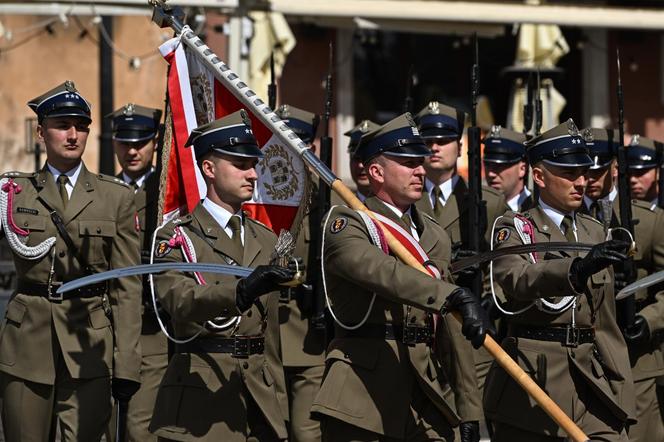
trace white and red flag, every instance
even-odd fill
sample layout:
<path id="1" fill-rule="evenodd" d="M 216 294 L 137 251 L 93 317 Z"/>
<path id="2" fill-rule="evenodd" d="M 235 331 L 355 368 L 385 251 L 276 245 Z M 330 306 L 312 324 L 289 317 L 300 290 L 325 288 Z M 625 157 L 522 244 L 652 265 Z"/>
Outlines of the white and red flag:
<path id="1" fill-rule="evenodd" d="M 249 215 L 267 225 L 278 233 L 283 229 L 290 230 L 295 220 L 301 216 L 300 209 L 305 206 L 309 178 L 303 161 L 286 146 L 239 100 L 217 80 L 209 69 L 175 37 L 162 45 L 159 50 L 170 66 L 168 78 L 168 88 L 173 124 L 173 134 L 167 169 L 165 191 L 162 191 L 164 220 L 174 215 L 190 212 L 199 201 L 204 198 L 206 191 L 202 177 L 196 163 L 194 148 L 184 146 L 192 129 L 242 109 L 246 110 L 252 122 L 252 130 L 264 154 L 257 166 L 258 180 L 252 200 L 246 203 L 243 208 Z"/>

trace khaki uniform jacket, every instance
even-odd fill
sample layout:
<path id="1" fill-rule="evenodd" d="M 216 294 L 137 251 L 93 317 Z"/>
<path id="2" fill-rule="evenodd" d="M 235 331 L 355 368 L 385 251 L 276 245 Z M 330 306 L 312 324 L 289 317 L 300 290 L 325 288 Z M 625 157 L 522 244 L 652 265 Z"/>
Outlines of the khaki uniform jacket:
<path id="1" fill-rule="evenodd" d="M 47 298 L 19 292 L 14 293 L 8 304 L 4 324 L 0 333 L 0 371 L 34 382 L 53 385 L 56 380 L 57 361 L 52 350 L 59 346 L 67 368 L 72 378 L 79 379 L 111 376 L 140 382 L 140 279 L 136 276 L 109 281 L 108 296 L 111 310 L 104 309 L 101 296 L 65 300 L 60 303 L 50 302 Z M 18 226 L 29 231 L 26 244 L 33 247 L 50 237 L 57 237 L 54 247 L 43 259 L 27 260 L 13 252 L 17 280 L 37 284 L 47 284 L 52 264 L 54 269 L 53 282 L 70 281 L 86 275 L 81 263 L 59 235 L 49 215 L 48 205 L 59 213 L 79 254 L 84 257 L 95 272 L 139 264 L 138 236 L 133 223 L 135 211 L 132 193 L 128 186 L 113 177 L 91 174 L 83 164 L 65 211 L 54 178 L 46 167 L 34 174 L 12 172 L 5 174 L 21 186 L 21 192 L 14 196 L 12 215 Z"/>
<path id="2" fill-rule="evenodd" d="M 664 375 L 664 355 L 661 349 L 661 334 L 664 327 L 664 291 L 658 291 L 656 286 L 648 290 L 642 290 L 636 293 L 637 309 L 637 314 L 643 316 L 647 323 L 652 336 L 656 332 L 659 336 L 652 341 L 651 345 L 630 346 L 630 358 L 635 381 L 650 379 Z M 664 226 L 664 210 L 657 207 L 653 208 L 649 202 L 636 200 L 632 200 L 632 216 L 634 223 L 634 233 L 637 246 L 634 261 L 637 271 L 637 280 L 664 269 L 664 236 L 661 230 Z M 617 197 L 613 203 L 613 218 L 610 224 L 613 228 L 619 225 L 619 201 Z M 582 207 L 587 210 L 585 203 Z"/>
<path id="3" fill-rule="evenodd" d="M 255 304 L 242 315 L 236 307 L 237 277 L 215 274 L 202 274 L 206 284 L 199 286 L 192 274 L 175 271 L 167 271 L 155 277 L 156 290 L 163 308 L 170 314 L 176 339 L 184 339 L 201 332 L 195 341 L 218 337 L 265 335 L 265 349 L 263 354 L 254 354 L 242 360 L 226 353 L 183 353 L 175 352 L 162 382 L 150 429 L 159 436 L 181 440 L 221 440 L 212 424 L 223 420 L 230 426 L 244 422 L 238 410 L 243 408 L 241 398 L 248 392 L 261 410 L 266 420 L 280 438 L 287 438 L 284 411 L 288 404 L 281 404 L 276 390 L 285 391 L 285 382 L 278 350 L 278 293 L 273 292 L 258 299 L 266 314 L 264 316 Z M 268 264 L 277 238 L 270 229 L 245 215 L 244 220 L 244 245 L 243 256 L 235 256 L 230 238 L 203 206 L 199 204 L 192 213 L 169 222 L 158 234 L 158 241 L 168 241 L 173 235 L 175 226 L 181 227 L 191 240 L 199 262 L 226 264 L 235 262 L 253 268 L 262 264 Z M 201 326 L 205 321 L 220 317 L 228 318 L 239 314 L 242 318 L 236 329 L 216 330 Z M 162 246 L 163 255 L 156 246 L 155 256 L 160 261 L 184 262 L 182 249 Z"/>
<path id="4" fill-rule="evenodd" d="M 142 262 L 148 264 L 150 258 L 152 235 L 156 227 L 159 193 L 159 175 L 153 171 L 145 180 L 141 186 L 134 194 L 134 201 L 136 209 L 136 213 L 133 224 L 138 231 Z M 162 334 L 152 307 L 147 279 L 144 279 L 144 285 L 142 293 L 142 309 L 141 348 L 143 356 L 159 355 L 168 354 L 168 342 L 166 337 Z M 121 173 L 117 178 L 121 178 Z"/>
<path id="5" fill-rule="evenodd" d="M 284 366 L 289 367 L 307 367 L 324 365 L 325 339 L 324 333 L 315 330 L 311 327 L 309 315 L 302 312 L 296 299 L 292 298 L 288 303 L 281 303 L 279 307 L 279 315 L 282 357 Z M 300 230 L 296 241 L 296 245 L 293 255 L 302 258 L 305 266 L 309 264 L 309 256 L 312 237 L 310 211 L 302 219 Z M 320 272 L 320 267 L 306 268 L 305 272 Z M 314 199 L 318 186 L 314 185 L 312 199 Z M 320 234 L 319 228 L 315 225 L 314 234 Z M 336 195 L 332 191 L 332 198 Z M 290 292 L 295 293 L 295 289 Z M 305 300 L 310 302 L 314 300 Z"/>
<path id="6" fill-rule="evenodd" d="M 390 437 L 403 438 L 406 422 L 411 416 L 410 406 L 413 388 L 420 388 L 453 427 L 460 422 L 453 406 L 444 399 L 448 392 L 447 381 L 442 365 L 425 343 L 409 346 L 398 341 L 336 337 L 328 347 L 326 372 L 321 389 L 314 402 L 312 411 L 336 418 L 355 426 Z M 365 324 L 408 324 L 426 325 L 429 318 L 428 312 L 439 312 L 449 294 L 458 288 L 452 284 L 432 278 L 388 255 L 372 244 L 365 224 L 356 212 L 344 206 L 332 209 L 324 234 L 324 262 L 328 296 L 331 300 L 333 312 L 342 323 L 349 325 L 358 324 L 367 312 L 374 292 L 376 297 Z M 420 243 L 431 259 L 445 274 L 449 261 L 450 242 L 443 229 L 432 219 L 424 214 L 414 218 L 422 228 Z M 369 209 L 396 220 L 395 214 L 375 196 L 365 200 Z"/>
<path id="7" fill-rule="evenodd" d="M 634 388 L 625 343 L 615 320 L 615 306 L 612 271 L 605 269 L 589 278 L 585 294 L 576 293 L 569 280 L 569 269 L 577 254 L 567 257 L 556 251 L 539 254 L 538 263 L 532 263 L 527 255 L 506 255 L 494 261 L 494 278 L 504 291 L 508 310 L 517 311 L 540 297 L 558 301 L 560 296 L 576 295 L 577 307 L 574 314 L 577 327 L 595 327 L 595 343 L 580 344 L 575 349 L 556 342 L 507 337 L 503 342 L 503 347 L 518 363 L 550 396 L 568 416 L 576 416 L 572 405 L 578 393 L 570 371 L 587 383 L 597 400 L 605 404 L 619 422 L 634 417 Z M 490 419 L 502 422 L 536 433 L 564 438 L 565 434 L 540 408 L 505 371 L 494 363 L 487 379 L 484 398 L 485 412 Z M 510 327 L 565 327 L 572 323 L 572 308 L 556 314 L 544 313 L 534 306 L 520 314 L 504 317 Z M 539 206 L 524 213 L 534 226 L 536 243 L 566 241 L 565 237 Z M 578 213 L 576 219 L 578 242 L 595 244 L 604 241 L 603 228 L 595 219 Z M 510 212 L 499 222 L 497 233 L 503 240 L 495 248 L 521 245 L 522 241 L 513 224 L 514 213 Z"/>

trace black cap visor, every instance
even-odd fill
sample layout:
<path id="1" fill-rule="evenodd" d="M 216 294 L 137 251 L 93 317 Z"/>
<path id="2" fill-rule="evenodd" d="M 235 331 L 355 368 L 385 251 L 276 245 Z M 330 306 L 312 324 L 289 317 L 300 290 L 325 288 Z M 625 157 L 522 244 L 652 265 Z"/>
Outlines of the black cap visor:
<path id="1" fill-rule="evenodd" d="M 401 146 L 397 146 L 389 149 L 390 150 L 385 150 L 381 153 L 385 155 L 399 157 L 427 157 L 432 155 L 432 151 L 423 144 L 415 143 Z"/>
<path id="2" fill-rule="evenodd" d="M 150 140 L 156 137 L 157 133 L 156 131 L 148 131 L 129 129 L 126 130 L 120 129 L 113 132 L 113 139 L 117 141 L 131 143 Z"/>
<path id="3" fill-rule="evenodd" d="M 542 158 L 542 161 L 546 164 L 559 167 L 591 167 L 594 163 L 588 155 L 584 153 L 572 153 L 565 155 L 560 155 L 553 158 Z"/>
<path id="4" fill-rule="evenodd" d="M 54 109 L 47 113 L 43 115 L 41 119 L 61 117 L 79 117 L 90 123 L 92 120 L 88 112 L 78 107 L 71 107 L 67 106 L 65 107 L 61 107 Z"/>

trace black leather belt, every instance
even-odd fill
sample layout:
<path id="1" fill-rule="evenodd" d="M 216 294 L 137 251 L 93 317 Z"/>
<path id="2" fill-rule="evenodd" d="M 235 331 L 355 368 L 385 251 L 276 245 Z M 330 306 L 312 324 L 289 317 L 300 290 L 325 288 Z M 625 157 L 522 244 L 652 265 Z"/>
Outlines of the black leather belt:
<path id="1" fill-rule="evenodd" d="M 509 336 L 551 342 L 558 342 L 569 347 L 576 347 L 580 344 L 593 343 L 595 338 L 595 332 L 593 328 L 589 327 L 574 327 L 570 326 L 564 327 L 533 327 L 519 326 L 511 325 L 508 334 Z"/>
<path id="2" fill-rule="evenodd" d="M 348 330 L 337 327 L 335 331 L 335 337 L 344 338 L 367 338 L 393 340 L 397 340 L 409 345 L 424 343 L 431 346 L 433 335 L 432 331 L 430 327 L 410 325 L 404 327 L 391 324 L 366 324 L 354 330 Z"/>
<path id="3" fill-rule="evenodd" d="M 35 283 L 18 279 L 17 284 L 17 292 L 23 294 L 31 296 L 40 296 L 46 298 L 52 302 L 59 302 L 76 298 L 85 298 L 101 296 L 107 292 L 107 283 L 103 282 L 82 287 L 59 294 L 55 293 L 62 283 L 53 283 L 49 288 L 49 284 Z"/>
<path id="4" fill-rule="evenodd" d="M 230 353 L 233 357 L 240 358 L 245 358 L 253 354 L 262 354 L 264 351 L 264 336 L 236 336 L 227 338 L 203 338 L 183 344 L 176 345 L 176 351 L 182 353 Z"/>

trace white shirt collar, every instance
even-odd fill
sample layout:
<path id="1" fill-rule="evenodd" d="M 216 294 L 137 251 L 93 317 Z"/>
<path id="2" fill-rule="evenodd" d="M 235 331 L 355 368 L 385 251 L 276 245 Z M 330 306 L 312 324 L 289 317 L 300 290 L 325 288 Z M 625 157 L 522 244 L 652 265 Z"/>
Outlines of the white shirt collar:
<path id="1" fill-rule="evenodd" d="M 519 212 L 521 207 L 524 202 L 531 194 L 531 193 L 525 186 L 520 193 L 514 196 L 514 197 L 507 201 L 507 203 L 511 210 L 515 212 Z"/>
<path id="2" fill-rule="evenodd" d="M 148 171 L 137 179 L 135 180 L 134 180 L 128 176 L 125 172 L 122 172 L 122 178 L 125 183 L 129 184 L 133 181 L 135 182 L 138 188 L 142 187 L 143 184 L 149 175 L 154 172 L 154 168 L 150 167 Z"/>
<path id="3" fill-rule="evenodd" d="M 600 199 L 602 201 L 603 205 L 609 204 L 609 205 L 613 203 L 613 202 L 617 196 L 618 192 L 616 187 L 614 186 L 610 192 L 604 197 Z M 590 209 L 594 201 L 594 200 L 589 197 L 586 195 L 584 195 L 584 203 L 587 209 Z"/>
<path id="4" fill-rule="evenodd" d="M 441 191 L 441 202 L 444 206 L 452 193 L 454 188 L 457 184 L 460 178 L 459 175 L 454 175 L 449 179 L 438 186 Z M 435 186 L 429 179 L 425 179 L 425 188 L 430 197 L 430 201 L 433 207 L 435 202 L 434 200 L 433 189 Z"/>
<path id="5" fill-rule="evenodd" d="M 415 226 L 412 213 L 412 207 L 411 205 L 405 213 L 409 215 L 411 219 L 410 234 L 419 242 L 419 235 Z M 396 214 L 399 219 L 405 214 L 401 211 L 396 207 L 382 200 L 381 200 L 388 208 Z"/>
<path id="6" fill-rule="evenodd" d="M 573 229 L 576 238 L 577 235 L 577 230 L 575 218 L 574 213 L 564 213 L 557 210 L 553 208 L 540 199 L 539 204 L 545 213 L 555 224 L 562 232 L 561 224 L 565 215 L 571 216 L 573 221 Z"/>
<path id="7" fill-rule="evenodd" d="M 83 162 L 81 161 L 77 166 L 65 172 L 62 172 L 52 166 L 47 162 L 46 164 L 54 179 L 57 186 L 57 177 L 63 174 L 67 176 L 69 180 L 65 187 L 67 191 L 69 197 L 71 197 L 74 187 L 79 176 L 81 171 Z"/>
<path id="8" fill-rule="evenodd" d="M 203 206 L 223 229 L 231 239 L 233 236 L 233 231 L 228 224 L 230 219 L 233 215 L 237 215 L 242 219 L 243 215 L 241 210 L 234 214 L 210 200 L 206 197 L 202 203 Z M 244 243 L 244 227 L 242 223 L 240 232 L 243 245 Z"/>
<path id="9" fill-rule="evenodd" d="M 651 205 L 650 209 L 651 211 L 655 211 L 655 210 L 658 206 L 658 200 L 656 197 L 655 199 L 651 201 Z"/>

